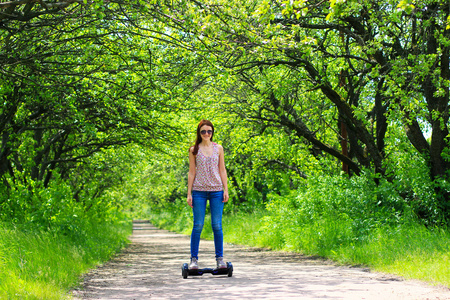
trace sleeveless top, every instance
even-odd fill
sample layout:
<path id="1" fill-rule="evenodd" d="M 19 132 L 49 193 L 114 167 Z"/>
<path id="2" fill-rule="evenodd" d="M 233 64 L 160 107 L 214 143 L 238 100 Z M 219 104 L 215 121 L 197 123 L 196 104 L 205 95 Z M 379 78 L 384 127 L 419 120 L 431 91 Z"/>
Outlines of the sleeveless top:
<path id="1" fill-rule="evenodd" d="M 202 152 L 200 147 L 196 156 L 196 176 L 195 176 L 192 189 L 198 191 L 223 191 L 223 186 L 222 181 L 220 177 L 219 170 L 219 149 L 217 144 L 213 142 L 213 152 L 211 156 L 207 156 Z"/>

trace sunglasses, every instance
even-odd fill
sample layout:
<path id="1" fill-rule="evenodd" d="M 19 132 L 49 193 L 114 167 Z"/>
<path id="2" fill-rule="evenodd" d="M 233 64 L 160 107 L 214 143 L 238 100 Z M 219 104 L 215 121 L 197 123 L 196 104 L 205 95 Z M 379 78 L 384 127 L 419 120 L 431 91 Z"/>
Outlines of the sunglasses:
<path id="1" fill-rule="evenodd" d="M 199 132 L 203 135 L 205 135 L 207 132 L 210 136 L 213 132 L 212 130 L 202 130 Z"/>

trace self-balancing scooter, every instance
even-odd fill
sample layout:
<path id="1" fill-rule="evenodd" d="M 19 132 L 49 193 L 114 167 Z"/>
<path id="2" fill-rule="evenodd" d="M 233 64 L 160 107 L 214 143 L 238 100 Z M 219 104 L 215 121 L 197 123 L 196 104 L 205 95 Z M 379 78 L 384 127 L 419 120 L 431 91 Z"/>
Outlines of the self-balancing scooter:
<path id="1" fill-rule="evenodd" d="M 188 276 L 201 276 L 205 273 L 210 273 L 213 275 L 227 275 L 228 277 L 232 277 L 233 269 L 232 263 L 231 262 L 227 262 L 227 268 L 213 268 L 193 269 L 189 269 L 187 262 L 183 264 L 181 270 L 182 268 L 182 275 L 185 280 Z"/>

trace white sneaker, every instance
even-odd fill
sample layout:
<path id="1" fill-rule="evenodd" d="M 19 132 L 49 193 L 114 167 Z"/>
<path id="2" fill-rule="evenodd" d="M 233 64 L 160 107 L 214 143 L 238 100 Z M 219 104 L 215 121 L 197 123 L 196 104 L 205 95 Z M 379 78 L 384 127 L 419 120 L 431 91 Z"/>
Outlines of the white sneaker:
<path id="1" fill-rule="evenodd" d="M 191 261 L 189 267 L 190 270 L 197 270 L 198 268 L 198 260 L 195 258 L 191 258 Z"/>
<path id="2" fill-rule="evenodd" d="M 217 267 L 218 268 L 220 269 L 227 268 L 227 264 L 224 262 L 223 257 L 218 257 L 217 259 L 216 257 Z"/>

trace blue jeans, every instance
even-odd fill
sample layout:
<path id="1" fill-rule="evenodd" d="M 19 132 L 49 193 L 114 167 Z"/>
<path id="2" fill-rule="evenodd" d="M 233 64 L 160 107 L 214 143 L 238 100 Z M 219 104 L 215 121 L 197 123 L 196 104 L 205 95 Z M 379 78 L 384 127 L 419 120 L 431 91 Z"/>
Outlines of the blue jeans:
<path id="1" fill-rule="evenodd" d="M 211 219 L 211 223 L 214 235 L 215 252 L 216 258 L 223 257 L 223 241 L 222 218 L 223 209 L 224 205 L 223 200 L 223 191 L 196 191 L 192 191 L 193 215 L 193 228 L 191 236 L 191 257 L 198 259 L 199 246 L 201 233 L 203 228 L 206 210 L 206 204 L 208 199 L 210 201 Z"/>

